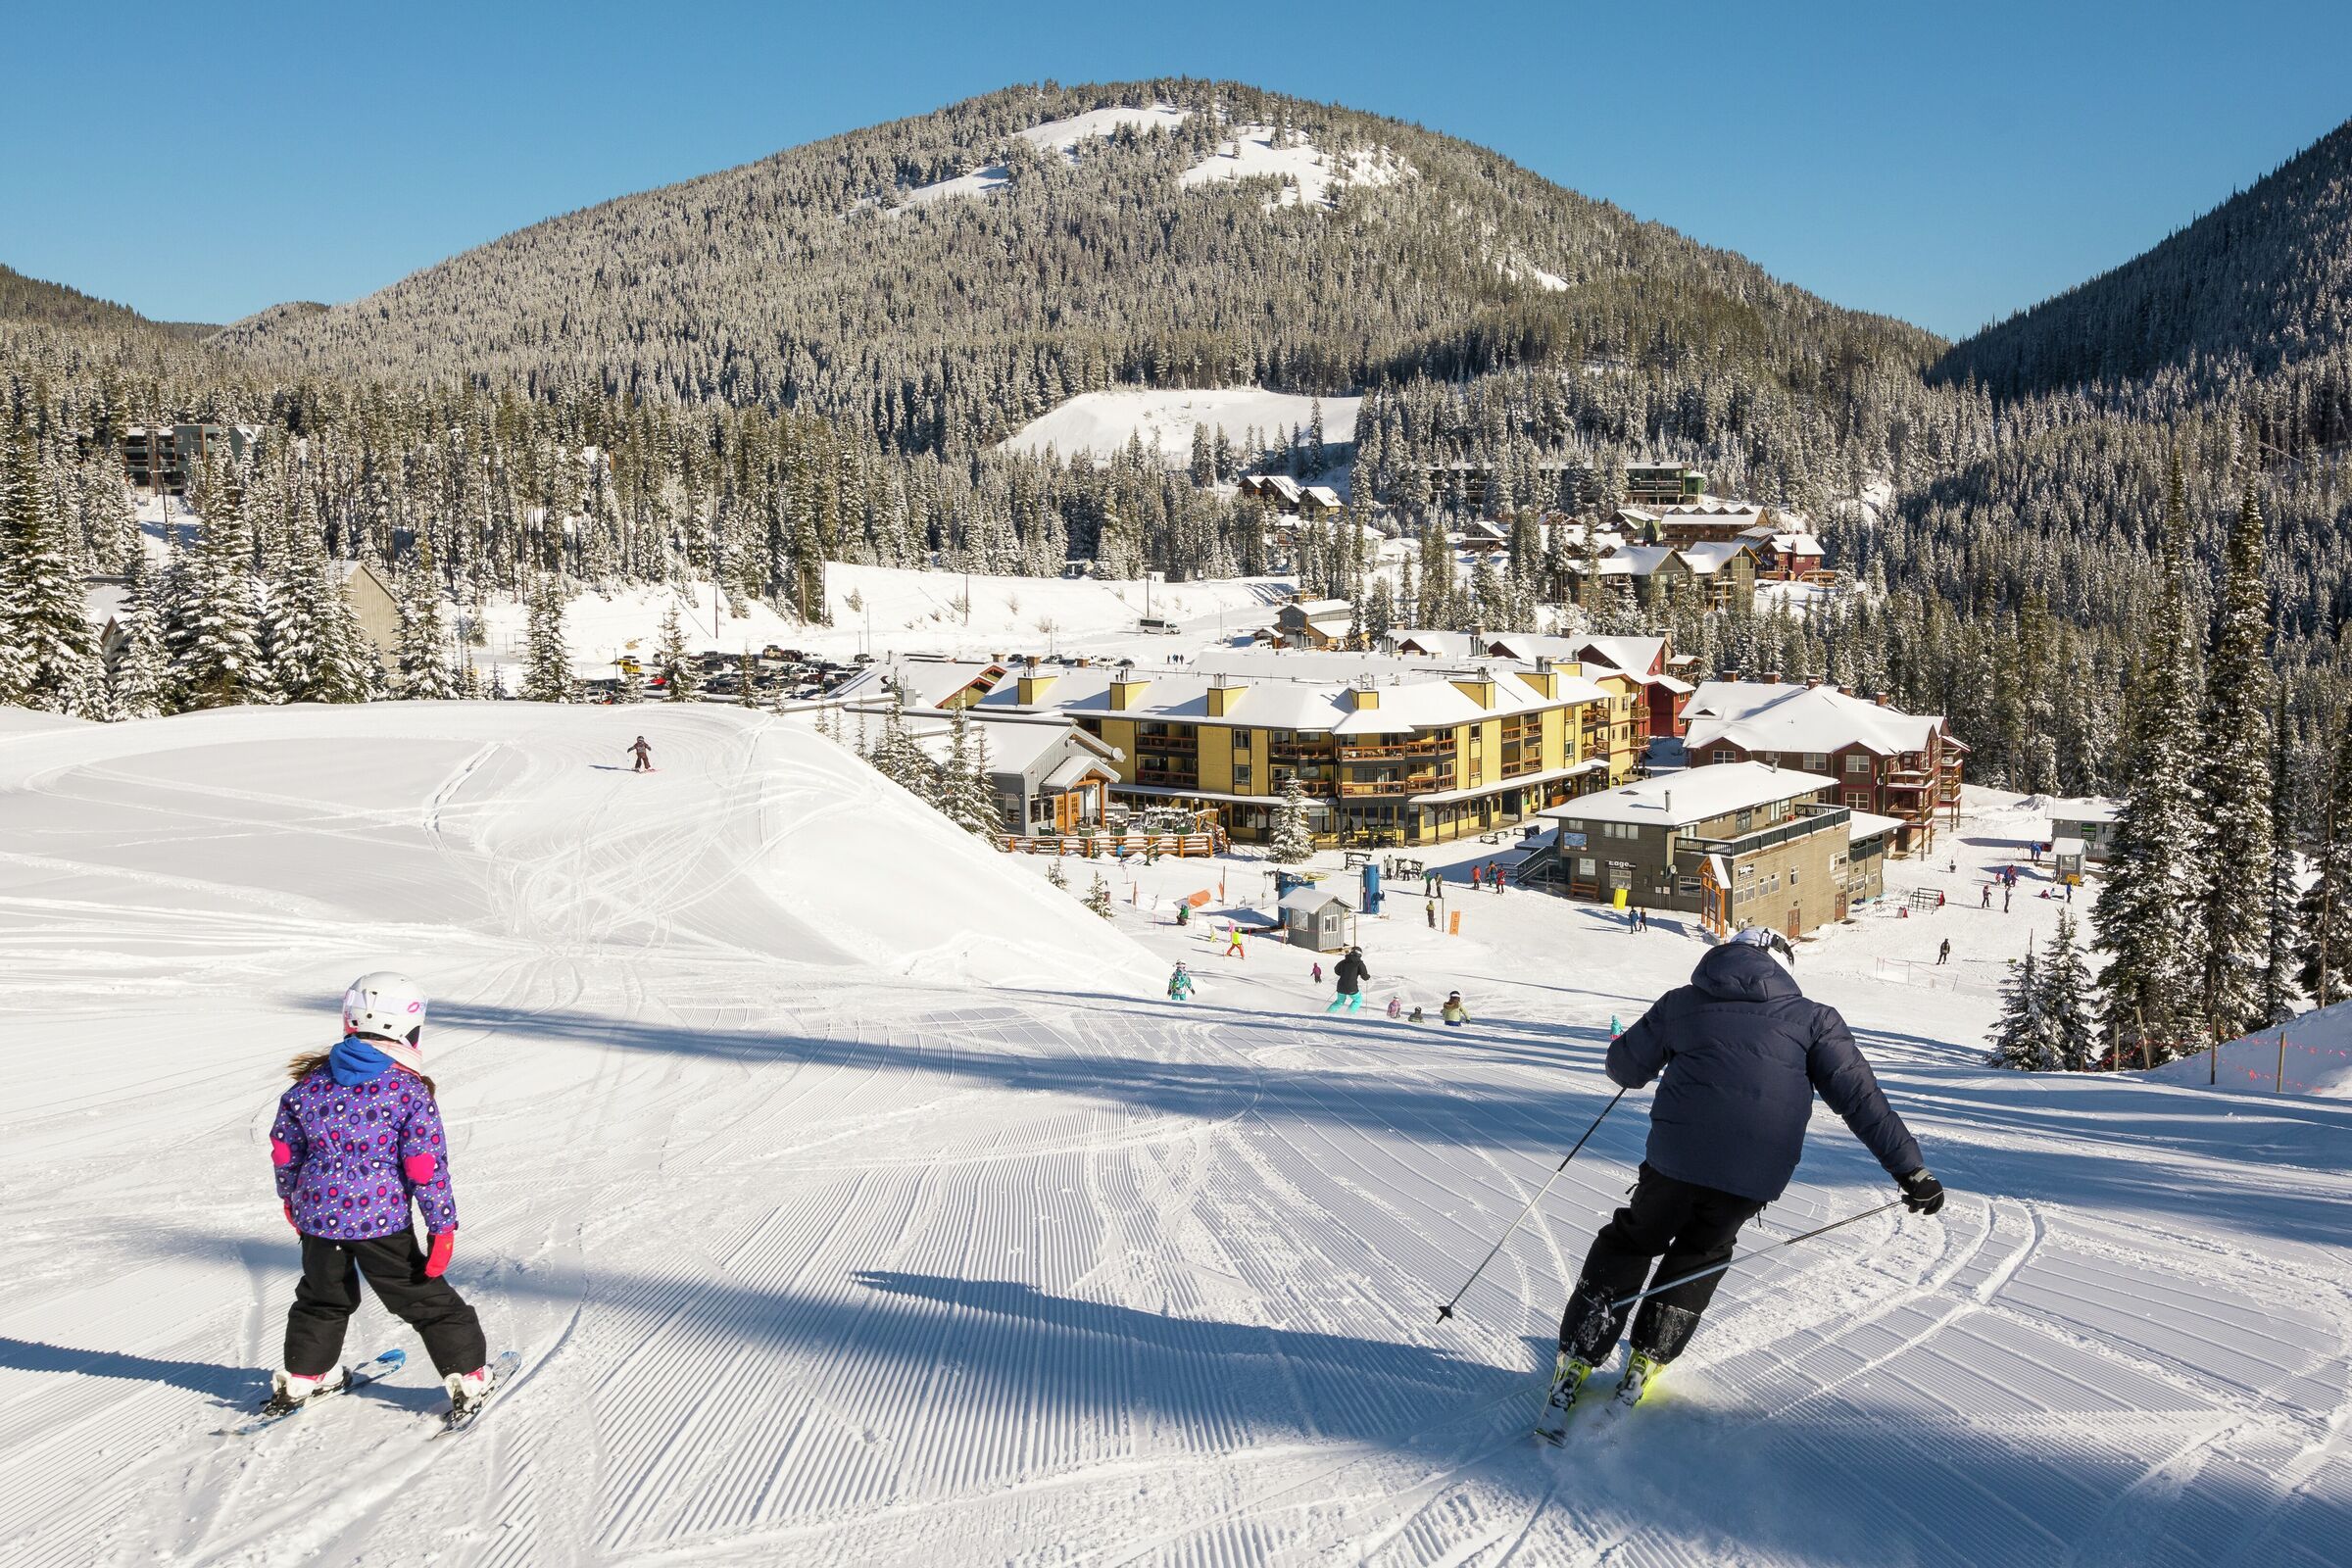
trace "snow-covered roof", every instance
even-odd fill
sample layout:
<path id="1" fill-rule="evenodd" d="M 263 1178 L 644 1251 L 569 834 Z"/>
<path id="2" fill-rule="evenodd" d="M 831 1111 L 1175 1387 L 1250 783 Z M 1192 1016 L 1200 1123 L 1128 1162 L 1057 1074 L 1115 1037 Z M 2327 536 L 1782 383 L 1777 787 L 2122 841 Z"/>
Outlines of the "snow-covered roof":
<path id="1" fill-rule="evenodd" d="M 1057 716 L 990 712 L 976 706 L 964 710 L 973 739 L 985 745 L 990 771 L 1022 773 L 1057 745 L 1074 740 L 1085 755 L 1073 760 L 1102 762 L 1116 757 L 1118 751 Z M 953 734 L 953 715 L 937 710 L 909 710 L 906 721 L 908 734 L 929 753 L 944 759 Z"/>
<path id="2" fill-rule="evenodd" d="M 937 708 L 976 684 L 992 684 L 1004 678 L 1006 668 L 998 662 L 915 658 L 892 658 L 861 669 L 834 690 L 833 697 L 850 702 L 887 699 L 889 685 L 897 685 L 909 707 Z"/>
<path id="3" fill-rule="evenodd" d="M 1280 608 L 1309 619 L 1334 613 L 1345 614 L 1352 610 L 1351 602 L 1343 598 L 1298 599 Z"/>
<path id="4" fill-rule="evenodd" d="M 1302 493 L 1304 497 L 1313 499 L 1323 506 L 1336 509 L 1343 504 L 1336 490 L 1328 486 L 1314 485 L 1305 487 Z"/>
<path id="5" fill-rule="evenodd" d="M 1726 541 L 1704 541 L 1681 547 L 1679 553 L 1695 575 L 1710 575 L 1719 572 L 1740 554 L 1749 552 L 1750 547 L 1741 540 Z"/>
<path id="6" fill-rule="evenodd" d="M 1637 675 L 1646 675 L 1655 667 L 1662 667 L 1667 643 L 1663 637 L 1622 636 L 1589 636 L 1570 640 L 1571 650 L 1570 657 L 1604 663 Z"/>
<path id="7" fill-rule="evenodd" d="M 2085 853 L 2085 843 L 2081 837 L 2063 836 L 2051 840 L 2052 855 L 2061 857 L 2070 856 L 2080 857 Z"/>
<path id="8" fill-rule="evenodd" d="M 2110 823 L 2116 820 L 2121 808 L 2121 802 L 2102 798 L 2060 798 L 2049 801 L 2047 808 L 2053 822 Z"/>
<path id="9" fill-rule="evenodd" d="M 1849 841 L 1858 842 L 1890 834 L 1904 825 L 1901 818 L 1856 809 L 1849 813 Z"/>
<path id="10" fill-rule="evenodd" d="M 1464 659 L 1472 657 L 1479 651 L 1470 633 L 1449 630 L 1418 628 L 1395 628 L 1383 639 L 1390 651 L 1399 651 L 1408 644 L 1426 655 L 1451 659 Z"/>
<path id="11" fill-rule="evenodd" d="M 1721 739 L 1752 752 L 1829 754 L 1859 744 L 1880 755 L 1924 751 L 1944 722 L 1939 715 L 1914 715 L 1840 692 L 1836 687 L 1746 681 L 1708 681 L 1700 685 L 1685 710 L 1688 748 L 1694 756 Z"/>
<path id="12" fill-rule="evenodd" d="M 1115 773 L 1106 766 L 1102 759 L 1081 752 L 1067 758 L 1042 781 L 1042 788 L 1049 792 L 1062 792 L 1072 789 L 1092 774 L 1099 773 L 1115 779 Z"/>
<path id="13" fill-rule="evenodd" d="M 1278 907 L 1289 912 L 1315 912 L 1335 902 L 1351 910 L 1354 906 L 1335 891 L 1327 890 L 1315 884 L 1305 884 L 1294 888 L 1278 901 Z"/>
<path id="14" fill-rule="evenodd" d="M 1332 733 L 1384 734 L 1448 727 L 1558 706 L 1601 700 L 1606 693 L 1588 679 L 1554 672 L 1558 696 L 1545 697 L 1533 681 L 1538 672 L 1499 660 L 1467 663 L 1355 653 L 1285 654 L 1234 649 L 1209 651 L 1177 667 L 1055 667 L 1043 706 L 1070 714 Z M 1017 682 L 1001 682 L 973 710 L 1017 708 Z M 1483 678 L 1493 682 L 1492 706 L 1484 706 L 1454 682 L 1475 683 Z M 1233 690 L 1223 714 L 1210 714 L 1208 691 L 1221 682 Z M 1111 708 L 1109 688 L 1115 679 L 1135 686 L 1126 709 Z M 1359 687 L 1375 698 L 1366 703 L 1350 693 Z"/>
<path id="15" fill-rule="evenodd" d="M 1747 762 L 1692 768 L 1579 798 L 1539 814 L 1564 820 L 1617 822 L 1655 826 L 1687 826 L 1758 806 L 1816 794 L 1837 785 L 1834 777 Z"/>
<path id="16" fill-rule="evenodd" d="M 102 628 L 111 621 L 121 619 L 127 598 L 127 588 L 122 584 L 103 583 L 86 586 L 83 592 L 83 618 L 93 628 Z"/>

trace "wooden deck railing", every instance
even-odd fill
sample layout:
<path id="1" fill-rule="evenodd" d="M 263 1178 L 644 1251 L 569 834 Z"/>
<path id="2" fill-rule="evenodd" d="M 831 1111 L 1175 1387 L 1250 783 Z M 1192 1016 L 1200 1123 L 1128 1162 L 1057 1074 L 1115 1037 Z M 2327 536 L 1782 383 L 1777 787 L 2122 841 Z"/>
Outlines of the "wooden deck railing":
<path id="1" fill-rule="evenodd" d="M 1157 854 L 1186 858 L 1202 857 L 1222 853 L 1228 848 L 1228 836 L 1221 828 L 1205 831 L 1181 833 L 1157 832 L 1112 833 L 1108 832 L 1026 835 L 1000 833 L 990 835 L 997 847 L 1009 853 L 1041 854 L 1117 858 L 1135 855 Z"/>

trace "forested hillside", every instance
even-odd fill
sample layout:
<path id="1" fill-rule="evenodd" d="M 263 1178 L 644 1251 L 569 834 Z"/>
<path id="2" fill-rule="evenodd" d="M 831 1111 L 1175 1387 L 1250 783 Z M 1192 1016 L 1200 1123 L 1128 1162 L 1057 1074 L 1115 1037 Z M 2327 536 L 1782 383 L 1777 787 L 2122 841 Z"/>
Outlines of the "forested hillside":
<path id="1" fill-rule="evenodd" d="M 2205 382 L 2240 378 L 2344 346 L 2352 336 L 2352 122 L 2348 122 L 2257 182 L 2130 262 L 1956 344 L 1934 368 L 1938 379 L 1972 378 L 1999 396 L 2017 396 L 2093 383 L 2119 384 L 2180 369 Z"/>
<path id="2" fill-rule="evenodd" d="M 870 433 L 884 448 L 961 455 L 990 444 L 1074 393 L 1125 382 L 1213 386 L 1251 381 L 1300 392 L 1330 392 L 1426 375 L 1448 379 L 1513 364 L 1735 365 L 1773 381 L 1813 387 L 1860 363 L 1916 368 L 1942 345 L 1917 328 L 1830 306 L 1746 262 L 1551 184 L 1481 148 L 1391 120 L 1224 82 L 1164 80 L 1084 87 L 1021 86 L 533 225 L 322 315 L 242 322 L 220 341 L 262 364 L 342 373 L 514 379 L 539 397 L 576 386 L 626 397 L 796 409 Z M 1110 134 L 1021 135 L 1075 120 Z M 1235 156 L 1250 126 L 1267 132 L 1254 164 Z"/>
<path id="3" fill-rule="evenodd" d="M 165 338 L 193 340 L 213 333 L 217 328 L 205 323 L 155 322 L 124 306 L 99 299 L 62 284 L 32 278 L 0 264 L 0 323 L 33 323 L 78 330 L 108 330 L 148 334 Z"/>

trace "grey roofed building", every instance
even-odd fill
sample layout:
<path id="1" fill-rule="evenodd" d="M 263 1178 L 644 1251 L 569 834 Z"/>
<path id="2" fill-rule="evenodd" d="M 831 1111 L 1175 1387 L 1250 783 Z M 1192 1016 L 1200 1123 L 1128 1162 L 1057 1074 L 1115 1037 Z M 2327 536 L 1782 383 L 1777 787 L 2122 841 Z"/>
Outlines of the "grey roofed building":
<path id="1" fill-rule="evenodd" d="M 989 776 L 1005 832 L 1020 836 L 1077 833 L 1101 826 L 1121 752 L 1057 715 L 994 712 L 968 708 L 964 711 L 974 737 L 985 746 Z M 936 760 L 945 760 L 951 741 L 953 718 L 947 710 L 909 711 L 908 728 L 913 739 Z"/>

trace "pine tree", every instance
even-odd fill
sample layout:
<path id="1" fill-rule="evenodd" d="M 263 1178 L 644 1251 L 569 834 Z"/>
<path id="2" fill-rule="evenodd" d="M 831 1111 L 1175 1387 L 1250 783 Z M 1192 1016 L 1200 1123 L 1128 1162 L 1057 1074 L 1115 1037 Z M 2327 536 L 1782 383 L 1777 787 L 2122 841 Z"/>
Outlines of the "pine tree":
<path id="1" fill-rule="evenodd" d="M 1283 781 L 1281 797 L 1268 846 L 1268 858 L 1277 864 L 1299 864 L 1311 858 L 1313 845 L 1308 823 L 1306 801 L 1301 781 L 1294 774 Z"/>
<path id="2" fill-rule="evenodd" d="M 111 706 L 118 720 L 156 717 L 164 711 L 164 701 L 170 673 L 154 581 L 143 546 L 134 548 L 127 559 L 127 574 L 122 611 L 119 621 L 125 643 L 114 665 Z"/>
<path id="3" fill-rule="evenodd" d="M 2177 452 L 2172 462 L 2167 512 L 2160 552 L 2162 587 L 2158 612 L 2142 640 L 2141 664 L 2126 692 L 2126 788 L 2114 830 L 2108 872 L 2095 906 L 2096 946 L 2111 957 L 2100 979 L 2110 1030 L 2132 1054 L 2163 1061 L 2196 1045 L 2201 1031 L 2202 833 L 2191 772 L 2197 737 L 2198 638 L 2187 594 L 2188 542 L 2183 478 Z"/>
<path id="4" fill-rule="evenodd" d="M 185 558 L 181 599 L 172 622 L 179 637 L 173 649 L 172 681 L 181 708 L 195 710 L 270 701 L 273 694 L 261 648 L 259 591 L 252 570 L 253 548 L 245 516 L 243 484 L 236 475 L 220 468 L 208 485 L 201 534 L 194 550 Z"/>
<path id="5" fill-rule="evenodd" d="M 2321 814 L 2321 835 L 2314 857 L 2317 877 L 2303 895 L 2298 908 L 2303 936 L 2296 982 L 2315 1006 L 2327 1006 L 2352 997 L 2352 710 L 2337 713 L 2333 726 L 2338 738 L 2328 781 L 2328 799 Z"/>
<path id="6" fill-rule="evenodd" d="M 402 574 L 397 585 L 400 618 L 395 694 L 411 700 L 449 700 L 457 695 L 449 663 L 448 641 L 444 625 L 440 585 L 429 542 L 420 538 L 412 569 Z"/>
<path id="7" fill-rule="evenodd" d="M 747 649 L 740 657 L 738 664 L 738 706 L 746 708 L 760 707 L 757 683 L 758 667 L 755 656 Z"/>
<path id="8" fill-rule="evenodd" d="M 647 699 L 647 688 L 641 664 L 632 653 L 625 652 L 618 663 L 618 677 L 615 689 L 615 702 L 623 706 L 641 704 Z"/>
<path id="9" fill-rule="evenodd" d="M 2041 964 L 2039 1013 L 2043 1030 L 2060 1071 L 2088 1071 L 2098 1054 L 2097 1033 L 2089 1004 L 2093 984 L 2079 940 L 2079 929 L 2070 909 L 2062 908 L 2055 936 Z"/>
<path id="10" fill-rule="evenodd" d="M 2203 820 L 2201 876 L 2204 1026 L 2218 1038 L 2234 1038 L 2265 1023 L 2262 992 L 2269 956 L 2270 878 L 2273 870 L 2272 752 L 2272 671 L 2267 650 L 2269 618 L 2263 561 L 2266 527 L 2258 499 L 2249 480 L 2228 546 L 2220 617 L 2208 664 L 2198 755 Z"/>
<path id="11" fill-rule="evenodd" d="M 1987 1058 L 1988 1064 L 2022 1071 L 2054 1071 L 2060 1066 L 2059 1054 L 2043 1009 L 2044 990 L 2030 939 L 2026 957 L 2014 964 L 2002 990 L 2002 1011 L 1991 1032 L 1992 1050 Z"/>
<path id="12" fill-rule="evenodd" d="M 699 684 L 699 676 L 694 660 L 687 650 L 683 628 L 674 599 L 664 612 L 657 668 L 663 680 L 665 701 L 682 702 L 694 700 Z"/>
<path id="13" fill-rule="evenodd" d="M 985 736 L 971 722 L 962 708 L 952 710 L 949 754 L 940 778 L 939 808 L 964 830 L 983 836 L 1003 831 L 1004 822 L 989 776 Z"/>
<path id="14" fill-rule="evenodd" d="M 2295 968 L 2303 938 L 2297 900 L 2298 865 L 2295 850 L 2295 825 L 2302 815 L 2296 808 L 2296 783 L 2284 688 L 2276 695 L 2271 726 L 2272 749 L 2271 767 L 2274 827 L 2267 888 L 2267 951 L 2259 1004 L 2265 1025 L 2281 1023 L 2294 1013 Z"/>
<path id="15" fill-rule="evenodd" d="M 1046 875 L 1050 885 L 1057 889 L 1067 889 L 1068 879 L 1057 855 L 1050 863 Z"/>
<path id="16" fill-rule="evenodd" d="M 563 628 L 564 595 L 559 580 L 551 573 L 541 573 L 534 583 L 528 603 L 525 672 L 519 694 L 524 701 L 565 703 L 575 700 L 570 662 Z"/>
<path id="17" fill-rule="evenodd" d="M 80 585 L 72 564 L 65 523 L 54 505 L 47 476 L 42 473 L 29 429 L 7 445 L 4 542 L 0 542 L 0 602 L 4 602 L 16 670 L 7 683 L 16 700 L 46 710 L 90 718 L 103 716 L 103 682 L 95 637 L 86 619 Z"/>
<path id="18" fill-rule="evenodd" d="M 1092 885 L 1083 900 L 1085 906 L 1106 920 L 1113 918 L 1110 889 L 1101 873 L 1097 871 L 1093 873 Z"/>

